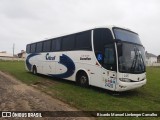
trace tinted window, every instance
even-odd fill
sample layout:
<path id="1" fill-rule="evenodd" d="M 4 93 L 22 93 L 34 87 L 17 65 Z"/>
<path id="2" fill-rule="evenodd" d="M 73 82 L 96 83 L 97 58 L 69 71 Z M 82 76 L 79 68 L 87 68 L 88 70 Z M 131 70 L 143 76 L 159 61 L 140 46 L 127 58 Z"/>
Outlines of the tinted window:
<path id="1" fill-rule="evenodd" d="M 85 31 L 87 32 L 78 33 L 76 36 L 76 49 L 80 49 L 78 50 L 84 49 L 91 50 L 91 31 Z"/>
<path id="2" fill-rule="evenodd" d="M 56 51 L 57 51 L 61 50 L 61 38 L 60 38 L 56 40 Z"/>
<path id="3" fill-rule="evenodd" d="M 141 44 L 142 44 L 140 40 L 138 35 L 137 34 L 126 30 L 115 28 L 114 31 L 116 39 L 120 39 L 120 40 L 134 43 Z"/>
<path id="4" fill-rule="evenodd" d="M 30 53 L 30 45 L 27 45 L 26 50 L 27 53 Z"/>
<path id="5" fill-rule="evenodd" d="M 106 47 L 108 48 L 105 48 L 104 60 L 104 64 L 114 64 L 114 60 L 115 62 L 114 57 L 114 49 L 112 48 Z"/>
<path id="6" fill-rule="evenodd" d="M 121 50 L 122 51 L 118 51 L 119 65 L 119 71 L 125 73 L 132 73 L 136 74 L 134 73 L 138 74 L 142 73 L 146 71 L 145 62 L 146 61 L 145 58 L 145 51 L 143 47 L 141 46 L 129 43 L 122 43 Z M 119 52 L 122 52 L 122 54 L 120 53 L 122 55 L 119 55 Z"/>
<path id="7" fill-rule="evenodd" d="M 47 41 L 44 41 L 43 46 L 43 52 L 49 52 L 51 49 L 51 40 Z"/>
<path id="8" fill-rule="evenodd" d="M 73 50 L 74 49 L 75 39 L 74 35 L 69 35 L 71 36 L 64 37 L 62 41 L 62 50 Z"/>
<path id="9" fill-rule="evenodd" d="M 51 51 L 56 51 L 56 39 L 53 39 L 51 45 Z"/>
<path id="10" fill-rule="evenodd" d="M 52 51 L 57 51 L 61 50 L 61 38 L 57 38 L 57 39 L 52 40 Z"/>
<path id="11" fill-rule="evenodd" d="M 42 52 L 42 42 L 38 42 L 40 43 L 37 43 L 36 50 L 36 52 Z"/>
<path id="12" fill-rule="evenodd" d="M 105 46 L 104 55 L 104 61 L 103 65 L 106 69 L 111 70 L 116 70 L 116 66 L 115 53 L 115 49 L 114 44 L 109 44 L 111 45 L 107 45 Z"/>
<path id="13" fill-rule="evenodd" d="M 34 43 L 35 44 L 31 44 L 31 47 L 30 52 L 33 53 L 34 53 L 36 48 L 36 44 Z"/>
<path id="14" fill-rule="evenodd" d="M 94 32 L 93 36 L 94 46 L 95 54 L 97 59 L 101 65 L 105 68 L 109 70 L 114 70 L 115 72 L 116 68 L 116 64 L 115 53 L 115 48 L 113 42 L 114 42 L 113 39 L 112 34 L 110 30 L 106 28 L 97 28 L 99 29 L 95 29 Z"/>
<path id="15" fill-rule="evenodd" d="M 113 42 L 113 38 L 110 30 L 105 28 L 98 28 L 100 29 L 95 29 L 94 32 L 94 37 L 93 35 L 94 39 L 94 46 L 95 52 L 104 52 L 104 46 L 107 44 L 111 44 L 109 43 Z"/>

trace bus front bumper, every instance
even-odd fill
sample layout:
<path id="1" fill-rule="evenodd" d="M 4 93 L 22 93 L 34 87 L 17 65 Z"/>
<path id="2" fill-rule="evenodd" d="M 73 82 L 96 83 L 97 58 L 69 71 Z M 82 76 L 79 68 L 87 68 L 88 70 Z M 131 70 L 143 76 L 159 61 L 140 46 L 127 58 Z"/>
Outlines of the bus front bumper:
<path id="1" fill-rule="evenodd" d="M 138 82 L 120 82 L 116 87 L 115 91 L 126 91 L 134 89 L 139 88 L 145 85 L 147 80 L 145 78 L 145 80 Z"/>

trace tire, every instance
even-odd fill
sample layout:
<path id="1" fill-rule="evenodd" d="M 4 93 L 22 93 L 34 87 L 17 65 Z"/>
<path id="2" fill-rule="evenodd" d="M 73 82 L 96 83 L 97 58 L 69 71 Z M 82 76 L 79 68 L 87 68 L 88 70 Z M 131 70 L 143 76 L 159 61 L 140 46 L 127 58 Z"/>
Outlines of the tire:
<path id="1" fill-rule="evenodd" d="M 32 74 L 33 73 L 35 76 L 37 74 L 37 70 L 36 66 L 33 66 Z"/>
<path id="2" fill-rule="evenodd" d="M 89 86 L 88 77 L 86 73 L 85 72 L 81 72 L 81 74 L 80 72 L 77 79 L 77 83 L 82 87 L 88 87 Z"/>

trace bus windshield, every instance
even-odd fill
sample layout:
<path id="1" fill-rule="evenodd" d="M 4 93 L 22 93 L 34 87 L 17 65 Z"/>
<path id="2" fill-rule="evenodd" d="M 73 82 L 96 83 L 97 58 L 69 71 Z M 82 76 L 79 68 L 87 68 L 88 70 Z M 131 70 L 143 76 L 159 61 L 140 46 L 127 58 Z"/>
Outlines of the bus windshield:
<path id="1" fill-rule="evenodd" d="M 142 45 L 141 41 L 140 40 L 138 35 L 137 34 L 126 30 L 115 28 L 114 31 L 116 39 L 119 39 L 123 41 L 134 43 Z"/>
<path id="2" fill-rule="evenodd" d="M 125 73 L 141 73 L 145 72 L 145 52 L 143 47 L 141 46 L 128 43 L 121 43 L 121 49 L 118 50 L 119 67 L 119 71 Z M 118 45 L 117 47 L 119 47 Z"/>
<path id="3" fill-rule="evenodd" d="M 120 29 L 114 29 L 114 32 L 116 39 L 120 40 L 120 42 L 117 42 L 118 55 L 119 67 L 119 72 L 128 73 L 133 73 L 137 74 L 145 72 L 145 51 L 137 34 L 126 30 Z"/>

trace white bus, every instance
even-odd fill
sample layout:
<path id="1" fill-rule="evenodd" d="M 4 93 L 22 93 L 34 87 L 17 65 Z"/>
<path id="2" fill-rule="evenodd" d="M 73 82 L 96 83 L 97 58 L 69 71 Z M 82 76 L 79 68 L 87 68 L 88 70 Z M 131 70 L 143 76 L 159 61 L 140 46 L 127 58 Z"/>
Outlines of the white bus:
<path id="1" fill-rule="evenodd" d="M 79 85 L 84 87 L 89 85 L 98 87 L 106 89 L 113 91 L 124 91 L 133 89 L 138 88 L 146 84 L 146 75 L 145 54 L 145 50 L 139 38 L 138 34 L 128 29 L 121 28 L 113 26 L 109 26 L 111 27 L 106 27 L 96 28 L 76 33 L 54 38 L 50 39 L 29 44 L 26 47 L 27 56 L 26 57 L 26 69 L 36 74 L 37 73 L 46 75 L 65 79 L 73 81 L 76 81 Z"/>

